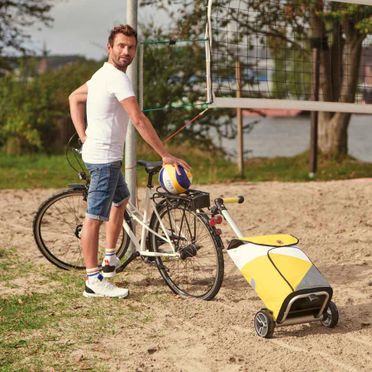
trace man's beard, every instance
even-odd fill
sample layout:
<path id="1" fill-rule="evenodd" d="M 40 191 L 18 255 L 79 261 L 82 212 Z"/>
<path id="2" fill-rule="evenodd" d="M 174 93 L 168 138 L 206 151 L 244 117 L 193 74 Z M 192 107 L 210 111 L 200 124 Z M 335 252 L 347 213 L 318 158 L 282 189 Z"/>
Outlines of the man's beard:
<path id="1" fill-rule="evenodd" d="M 123 60 L 120 59 L 120 57 L 114 58 L 113 60 L 115 64 L 118 69 L 123 70 L 125 71 L 127 67 L 131 64 L 132 60 L 131 58 Z"/>

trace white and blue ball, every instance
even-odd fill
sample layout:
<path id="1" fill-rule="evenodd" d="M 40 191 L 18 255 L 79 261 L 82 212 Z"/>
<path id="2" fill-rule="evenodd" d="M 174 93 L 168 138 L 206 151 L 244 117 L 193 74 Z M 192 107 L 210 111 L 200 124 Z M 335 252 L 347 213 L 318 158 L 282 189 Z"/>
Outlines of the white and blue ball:
<path id="1" fill-rule="evenodd" d="M 169 164 L 164 165 L 159 174 L 159 181 L 162 188 L 166 191 L 173 194 L 177 194 L 185 192 L 190 186 L 192 182 L 192 175 L 190 171 L 186 171 L 182 166 L 178 166 L 180 174 L 177 174 L 176 167 Z"/>

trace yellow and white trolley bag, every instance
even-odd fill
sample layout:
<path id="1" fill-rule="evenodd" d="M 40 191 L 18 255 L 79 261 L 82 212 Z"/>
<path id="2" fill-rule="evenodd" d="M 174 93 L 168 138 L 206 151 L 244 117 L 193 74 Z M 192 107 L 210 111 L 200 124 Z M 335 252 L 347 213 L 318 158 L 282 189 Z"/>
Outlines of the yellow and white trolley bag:
<path id="1" fill-rule="evenodd" d="M 224 205 L 224 199 L 217 199 L 216 203 L 220 212 L 239 237 L 231 241 L 227 249 L 228 254 L 264 303 L 266 307 L 257 312 L 254 323 L 256 331 L 259 336 L 267 338 L 272 336 L 276 325 L 285 325 L 310 322 L 311 321 L 319 321 L 326 327 L 332 328 L 338 323 L 338 313 L 336 305 L 331 301 L 333 291 L 330 285 L 311 261 L 297 245 L 299 240 L 292 235 L 282 234 L 263 236 L 243 237 L 239 229 L 228 213 Z M 240 202 L 245 199 L 240 197 Z M 231 198 L 225 200 L 235 200 Z"/>

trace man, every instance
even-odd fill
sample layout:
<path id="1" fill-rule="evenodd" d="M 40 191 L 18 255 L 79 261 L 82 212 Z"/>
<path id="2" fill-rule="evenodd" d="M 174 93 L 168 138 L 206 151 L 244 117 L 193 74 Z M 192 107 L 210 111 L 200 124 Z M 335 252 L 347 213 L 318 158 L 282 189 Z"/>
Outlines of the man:
<path id="1" fill-rule="evenodd" d="M 148 118 L 141 112 L 133 91 L 132 85 L 126 74 L 127 68 L 135 57 L 137 42 L 137 35 L 135 30 L 127 25 L 119 25 L 112 30 L 109 36 L 107 45 L 108 51 L 108 60 L 92 77 L 89 81 L 77 89 L 69 96 L 70 110 L 72 120 L 79 137 L 83 144 L 82 157 L 90 173 L 91 179 L 88 195 L 86 216 L 84 222 L 81 243 L 87 274 L 85 289 L 83 295 L 87 297 L 125 297 L 129 294 L 127 289 L 117 287 L 107 281 L 105 277 L 114 277 L 119 261 L 115 254 L 118 237 L 122 228 L 124 212 L 129 196 L 129 192 L 121 172 L 121 164 L 123 156 L 123 147 L 129 118 L 142 137 L 161 157 L 164 164 L 181 165 L 189 170 L 188 163 L 174 157 L 167 152 Z M 99 231 L 102 221 L 108 221 L 106 225 L 106 247 L 105 257 L 102 264 L 102 275 L 98 268 L 98 245 Z M 87 129 L 85 125 L 85 108 L 87 115 Z"/>

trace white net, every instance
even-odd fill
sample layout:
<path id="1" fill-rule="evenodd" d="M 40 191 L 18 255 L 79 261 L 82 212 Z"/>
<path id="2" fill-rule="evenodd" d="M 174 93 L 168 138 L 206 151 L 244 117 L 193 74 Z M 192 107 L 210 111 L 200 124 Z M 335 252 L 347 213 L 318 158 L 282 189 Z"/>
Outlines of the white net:
<path id="1" fill-rule="evenodd" d="M 215 107 L 279 108 L 315 111 L 349 112 L 372 113 L 372 2 L 367 0 L 310 2 L 305 7 L 303 1 L 269 0 L 209 0 L 207 32 L 211 43 L 210 49 L 211 61 L 207 69 L 210 87 L 210 97 Z"/>

